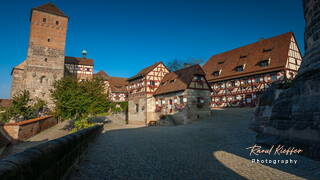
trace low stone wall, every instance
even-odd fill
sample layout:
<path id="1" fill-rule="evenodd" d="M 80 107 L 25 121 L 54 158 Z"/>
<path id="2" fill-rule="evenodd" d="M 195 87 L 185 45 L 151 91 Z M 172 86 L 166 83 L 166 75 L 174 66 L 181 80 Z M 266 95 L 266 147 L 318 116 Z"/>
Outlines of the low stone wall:
<path id="1" fill-rule="evenodd" d="M 92 127 L 81 130 L 77 132 L 39 145 L 28 149 L 25 151 L 8 157 L 0 161 L 0 180 L 20 180 L 31 179 L 35 180 L 39 179 L 54 180 L 67 179 L 68 174 L 73 166 L 82 156 L 87 149 L 88 145 L 96 135 L 100 133 L 102 129 L 102 125 L 97 125 Z"/>
<path id="2" fill-rule="evenodd" d="M 120 112 L 122 113 L 118 113 L 112 114 L 106 117 L 106 119 L 112 122 L 112 123 L 124 125 L 125 124 L 127 124 L 128 120 L 128 116 L 126 112 Z"/>
<path id="3" fill-rule="evenodd" d="M 4 131 L 15 141 L 22 141 L 27 139 L 51 127 L 57 124 L 58 123 L 57 119 L 52 116 L 45 116 L 43 117 L 37 118 L 23 121 L 15 123 L 8 123 L 1 125 Z"/>

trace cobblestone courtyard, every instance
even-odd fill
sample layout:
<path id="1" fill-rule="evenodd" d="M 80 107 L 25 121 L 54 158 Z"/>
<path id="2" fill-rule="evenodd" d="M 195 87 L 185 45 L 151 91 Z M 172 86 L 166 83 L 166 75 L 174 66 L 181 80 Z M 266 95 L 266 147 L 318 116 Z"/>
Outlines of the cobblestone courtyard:
<path id="1" fill-rule="evenodd" d="M 87 154 L 75 169 L 71 175 L 71 180 L 98 179 L 163 179 L 167 180 L 172 179 L 180 179 L 182 180 L 191 179 L 238 180 L 244 179 L 265 180 L 269 179 L 280 180 L 313 179 L 320 179 L 320 163 L 301 156 L 268 156 L 250 157 L 249 152 L 246 148 L 254 145 L 255 134 L 247 128 L 250 120 L 253 109 L 226 109 L 214 111 L 212 120 L 205 120 L 192 124 L 179 126 L 161 127 L 141 127 L 123 126 L 106 124 L 104 132 L 90 146 Z M 268 159 L 293 159 L 298 160 L 297 164 L 280 164 L 276 165 L 270 164 L 256 164 L 251 162 L 251 158 Z"/>

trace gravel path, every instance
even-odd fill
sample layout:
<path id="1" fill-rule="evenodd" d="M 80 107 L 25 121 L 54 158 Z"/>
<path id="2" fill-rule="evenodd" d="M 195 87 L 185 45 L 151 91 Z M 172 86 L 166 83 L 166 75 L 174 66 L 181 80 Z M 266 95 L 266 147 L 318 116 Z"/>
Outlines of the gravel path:
<path id="1" fill-rule="evenodd" d="M 144 179 L 148 180 L 157 179 L 169 180 L 171 179 L 186 180 L 190 179 L 200 180 L 204 179 L 225 180 L 240 180 L 244 179 L 265 180 L 271 179 L 277 180 L 320 179 L 320 162 L 316 162 L 301 156 L 268 156 L 250 157 L 249 152 L 246 148 L 253 145 L 255 134 L 247 128 L 253 109 L 227 109 L 225 110 L 215 110 L 213 120 L 205 120 L 195 123 L 187 125 L 164 127 L 138 127 L 105 125 L 105 132 L 97 138 L 95 142 L 90 146 L 87 154 L 75 169 L 71 175 L 71 180 L 87 180 L 95 179 L 99 180 L 120 179 Z M 298 160 L 297 164 L 279 164 L 275 165 L 265 164 L 258 164 L 250 162 L 252 158 L 267 159 L 290 159 Z"/>

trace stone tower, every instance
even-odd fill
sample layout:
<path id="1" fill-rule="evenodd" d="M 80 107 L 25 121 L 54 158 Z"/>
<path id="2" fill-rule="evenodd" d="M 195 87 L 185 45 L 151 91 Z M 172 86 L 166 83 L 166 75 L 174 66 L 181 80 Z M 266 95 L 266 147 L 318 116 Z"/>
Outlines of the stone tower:
<path id="1" fill-rule="evenodd" d="M 280 88 L 275 85 L 270 88 L 261 96 L 259 104 L 256 108 L 250 127 L 257 132 L 261 136 L 257 136 L 257 142 L 270 145 L 275 144 L 293 144 L 302 146 L 305 154 L 312 157 L 320 160 L 320 20 L 320 0 L 303 0 L 305 22 L 305 55 L 300 69 L 297 76 L 288 89 Z"/>
<path id="2" fill-rule="evenodd" d="M 64 77 L 64 69 L 65 49 L 68 18 L 65 14 L 54 5 L 50 3 L 31 9 L 30 26 L 30 35 L 27 56 L 26 60 L 12 70 L 12 79 L 11 98 L 17 93 L 24 90 L 28 90 L 30 92 L 31 98 L 41 98 L 51 104 L 50 93 L 49 91 L 54 81 Z"/>

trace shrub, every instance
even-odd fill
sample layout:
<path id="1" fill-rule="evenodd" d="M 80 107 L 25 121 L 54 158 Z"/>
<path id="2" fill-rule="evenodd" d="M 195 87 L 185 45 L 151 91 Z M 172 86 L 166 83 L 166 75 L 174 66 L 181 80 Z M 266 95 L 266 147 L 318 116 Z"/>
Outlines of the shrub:
<path id="1" fill-rule="evenodd" d="M 81 119 L 86 118 L 90 115 L 97 115 L 95 114 L 106 112 L 110 103 L 108 102 L 107 98 L 107 94 L 103 93 L 105 92 L 104 85 L 103 81 L 99 79 L 87 80 L 81 82 L 71 77 L 66 77 L 62 79 L 57 81 L 53 85 L 53 90 L 51 90 L 51 95 L 55 104 L 55 115 L 59 117 L 63 120 L 68 119 Z"/>
<path id="2" fill-rule="evenodd" d="M 32 98 L 31 100 L 29 91 L 25 90 L 15 95 L 12 100 L 12 104 L 7 110 L 7 111 L 9 118 L 13 118 L 17 120 L 24 120 L 34 118 L 36 117 L 34 110 L 33 112 L 33 107 L 31 106 Z"/>
<path id="3" fill-rule="evenodd" d="M 95 123 L 93 123 L 89 122 L 87 118 L 82 118 L 84 119 L 79 119 L 74 122 L 74 128 L 69 132 L 72 133 L 77 132 L 79 130 L 90 127 L 95 125 Z"/>

